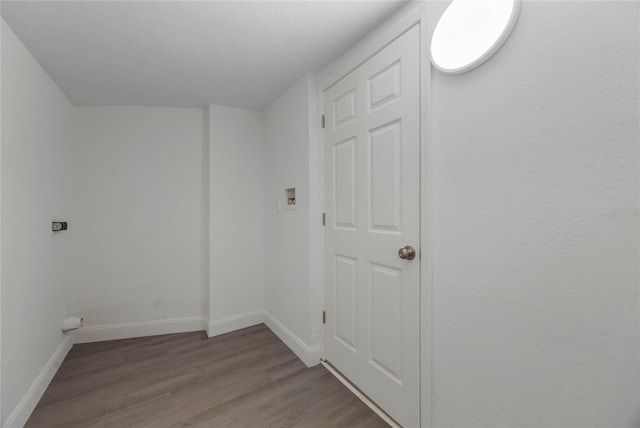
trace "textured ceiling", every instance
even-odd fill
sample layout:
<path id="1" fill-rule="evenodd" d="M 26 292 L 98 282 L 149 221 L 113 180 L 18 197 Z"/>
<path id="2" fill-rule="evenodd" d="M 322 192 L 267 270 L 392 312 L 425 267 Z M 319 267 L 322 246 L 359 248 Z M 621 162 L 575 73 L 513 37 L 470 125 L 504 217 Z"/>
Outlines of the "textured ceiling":
<path id="1" fill-rule="evenodd" d="M 404 4 L 397 1 L 38 1 L 10 1 L 2 0 L 1 15 L 42 66 L 75 104 L 125 105 L 201 106 L 212 104 L 262 109 L 307 71 L 318 71 L 335 59 Z"/>

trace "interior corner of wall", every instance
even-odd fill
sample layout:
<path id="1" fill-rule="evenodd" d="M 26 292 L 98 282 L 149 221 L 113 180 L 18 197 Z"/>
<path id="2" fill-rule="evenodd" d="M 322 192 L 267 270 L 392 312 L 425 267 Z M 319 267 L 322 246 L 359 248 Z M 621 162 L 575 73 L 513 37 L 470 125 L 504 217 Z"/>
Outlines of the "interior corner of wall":
<path id="1" fill-rule="evenodd" d="M 297 336 L 279 320 L 265 310 L 264 313 L 264 324 L 297 355 L 303 363 L 309 367 L 319 364 L 321 355 L 321 350 L 320 346 L 311 346 Z"/>
<path id="2" fill-rule="evenodd" d="M 64 334 L 59 344 L 18 403 L 8 416 L 2 415 L 3 428 L 10 428 L 20 426 L 24 426 L 54 377 L 69 351 L 73 345 L 73 337 L 69 334 Z"/>
<path id="3" fill-rule="evenodd" d="M 245 328 L 260 324 L 264 322 L 264 311 L 262 309 L 246 313 L 235 315 L 220 319 L 210 319 L 205 330 L 206 330 L 208 337 L 212 337 L 224 334 Z"/>

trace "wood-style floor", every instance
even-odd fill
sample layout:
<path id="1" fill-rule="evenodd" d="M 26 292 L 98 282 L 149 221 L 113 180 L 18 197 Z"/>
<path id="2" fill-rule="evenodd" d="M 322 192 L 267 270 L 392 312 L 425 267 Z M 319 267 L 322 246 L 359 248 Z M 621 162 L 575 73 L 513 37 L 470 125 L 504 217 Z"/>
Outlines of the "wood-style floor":
<path id="1" fill-rule="evenodd" d="M 185 333 L 87 344 L 74 345 L 25 427 L 257 427 L 387 427 L 386 423 L 374 413 L 320 365 L 308 369 L 264 324 L 210 339 L 202 332 Z"/>

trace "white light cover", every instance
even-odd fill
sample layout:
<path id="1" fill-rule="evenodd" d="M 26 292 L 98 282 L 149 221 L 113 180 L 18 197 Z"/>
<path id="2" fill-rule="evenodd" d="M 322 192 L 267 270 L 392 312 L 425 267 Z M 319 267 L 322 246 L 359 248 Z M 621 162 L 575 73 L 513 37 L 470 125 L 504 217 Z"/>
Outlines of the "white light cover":
<path id="1" fill-rule="evenodd" d="M 520 6 L 519 0 L 453 0 L 441 17 L 435 28 L 431 43 L 431 61 L 436 68 L 446 73 L 459 74 L 471 70 L 484 62 L 496 52 L 506 40 L 514 27 L 518 17 Z"/>

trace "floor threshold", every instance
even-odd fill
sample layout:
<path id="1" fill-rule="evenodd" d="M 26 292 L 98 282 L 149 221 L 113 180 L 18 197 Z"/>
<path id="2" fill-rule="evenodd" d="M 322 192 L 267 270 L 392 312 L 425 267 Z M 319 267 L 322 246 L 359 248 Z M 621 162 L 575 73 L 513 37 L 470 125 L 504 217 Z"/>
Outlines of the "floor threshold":
<path id="1" fill-rule="evenodd" d="M 321 364 L 366 405 L 393 428 L 402 428 L 400 425 L 377 405 L 367 396 L 354 385 L 326 360 L 322 358 Z"/>

